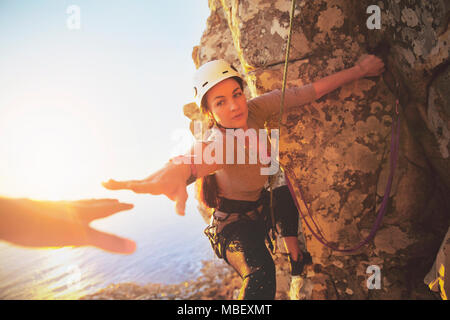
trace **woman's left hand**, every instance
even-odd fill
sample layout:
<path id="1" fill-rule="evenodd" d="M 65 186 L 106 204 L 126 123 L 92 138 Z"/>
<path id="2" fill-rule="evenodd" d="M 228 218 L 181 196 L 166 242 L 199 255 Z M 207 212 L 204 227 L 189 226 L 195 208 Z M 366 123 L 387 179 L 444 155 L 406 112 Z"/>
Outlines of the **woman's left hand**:
<path id="1" fill-rule="evenodd" d="M 110 190 L 130 190 L 136 193 L 143 193 L 155 195 L 164 194 L 171 200 L 176 202 L 176 213 L 180 215 L 185 215 L 185 207 L 188 196 L 186 189 L 186 182 L 190 173 L 190 165 L 176 164 L 169 162 L 162 168 L 151 175 L 147 178 L 142 180 L 136 180 L 118 181 L 111 179 L 109 181 L 101 183 L 104 187 Z"/>
<path id="2" fill-rule="evenodd" d="M 361 73 L 361 77 L 368 77 L 377 76 L 381 75 L 384 71 L 384 64 L 382 60 L 376 56 L 374 55 L 362 55 L 358 60 L 355 65 L 360 68 Z"/>

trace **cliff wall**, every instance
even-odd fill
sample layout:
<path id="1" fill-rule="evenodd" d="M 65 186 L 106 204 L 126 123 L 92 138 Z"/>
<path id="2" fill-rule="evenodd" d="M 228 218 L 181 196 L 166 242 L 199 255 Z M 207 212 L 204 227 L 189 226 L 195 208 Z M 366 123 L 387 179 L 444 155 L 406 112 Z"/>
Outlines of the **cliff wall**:
<path id="1" fill-rule="evenodd" d="M 328 240 L 341 248 L 352 247 L 369 234 L 382 200 L 390 167 L 389 163 L 392 116 L 398 99 L 401 122 L 399 159 L 385 217 L 373 241 L 353 254 L 345 254 L 330 250 L 317 241 L 303 223 L 306 245 L 313 257 L 314 266 L 308 273 L 310 299 L 410 299 L 431 297 L 422 280 L 430 268 L 449 225 L 450 201 L 448 196 L 450 188 L 449 142 L 450 138 L 449 69 L 449 3 L 444 1 L 413 1 L 393 0 L 376 2 L 381 11 L 381 29 L 369 29 L 365 23 L 370 16 L 366 11 L 371 2 L 364 0 L 297 1 L 294 21 L 288 80 L 288 86 L 301 86 L 353 65 L 362 54 L 373 52 L 385 60 L 386 72 L 380 77 L 362 79 L 341 88 L 313 103 L 287 111 L 285 124 L 281 129 L 280 162 L 292 172 L 291 181 L 302 186 L 308 203 L 318 224 Z M 199 45 L 193 49 L 192 57 L 197 67 L 210 60 L 222 58 L 235 65 L 247 80 L 246 94 L 249 98 L 281 87 L 291 0 L 209 0 L 211 13 Z M 368 276 L 366 270 L 372 264 L 381 268 L 381 290 L 369 290 L 366 283 Z M 193 120 L 201 118 L 195 104 L 185 105 L 184 113 Z M 275 116 L 268 124 L 268 128 L 277 128 L 279 119 Z M 286 291 L 286 278 L 279 277 L 280 291 Z"/>

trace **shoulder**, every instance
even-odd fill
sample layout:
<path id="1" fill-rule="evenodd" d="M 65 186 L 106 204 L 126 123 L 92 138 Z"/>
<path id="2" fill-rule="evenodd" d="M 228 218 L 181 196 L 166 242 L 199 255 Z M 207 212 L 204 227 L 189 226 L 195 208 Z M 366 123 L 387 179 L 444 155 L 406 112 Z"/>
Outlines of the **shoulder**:
<path id="1" fill-rule="evenodd" d="M 255 121 L 259 127 L 264 127 L 264 122 L 268 120 L 271 115 L 279 110 L 279 108 L 281 93 L 279 89 L 270 91 L 248 100 L 247 103 L 249 114 L 249 121 Z"/>
<path id="2" fill-rule="evenodd" d="M 270 91 L 269 91 L 262 94 L 256 97 L 252 98 L 247 101 L 247 103 L 249 106 L 257 108 L 264 104 L 268 102 L 273 102 L 273 100 L 279 98 L 281 95 L 281 90 L 277 89 L 274 90 Z"/>

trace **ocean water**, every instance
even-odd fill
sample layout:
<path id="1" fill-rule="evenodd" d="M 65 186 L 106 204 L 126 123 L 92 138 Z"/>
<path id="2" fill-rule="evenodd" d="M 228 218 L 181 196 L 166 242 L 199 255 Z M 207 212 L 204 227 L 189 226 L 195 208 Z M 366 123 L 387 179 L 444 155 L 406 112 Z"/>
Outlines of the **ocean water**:
<path id="1" fill-rule="evenodd" d="M 69 247 L 53 249 L 33 249 L 15 246 L 0 241 L 0 299 L 77 299 L 84 295 L 92 293 L 113 283 L 132 282 L 140 284 L 155 283 L 171 284 L 190 280 L 199 276 L 203 260 L 212 260 L 214 256 L 209 243 L 203 232 L 206 225 L 196 208 L 197 203 L 190 193 L 184 217 L 177 216 L 174 209 L 174 203 L 163 196 L 140 196 L 132 200 L 135 206 L 132 210 L 119 213 L 107 218 L 93 222 L 91 226 L 103 231 L 132 239 L 137 242 L 137 251 L 131 255 L 121 255 L 109 253 L 93 247 Z"/>

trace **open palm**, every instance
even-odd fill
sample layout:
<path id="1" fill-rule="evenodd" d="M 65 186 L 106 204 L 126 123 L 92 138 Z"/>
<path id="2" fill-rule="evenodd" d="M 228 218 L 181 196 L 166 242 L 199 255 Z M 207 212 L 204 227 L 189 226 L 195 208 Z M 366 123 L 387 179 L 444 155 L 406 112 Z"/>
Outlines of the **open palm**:
<path id="1" fill-rule="evenodd" d="M 37 201 L 26 199 L 20 199 L 0 198 L 0 214 L 2 222 L 0 229 L 0 238 L 15 244 L 32 247 L 47 247 L 82 246 L 91 245 L 115 253 L 129 254 L 135 252 L 136 244 L 131 240 L 123 238 L 91 228 L 89 225 L 91 221 L 107 217 L 118 212 L 131 209 L 133 205 L 120 202 L 114 199 L 100 199 L 69 201 Z"/>

